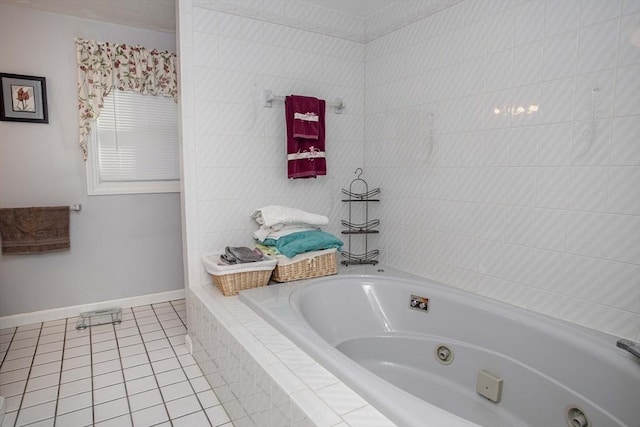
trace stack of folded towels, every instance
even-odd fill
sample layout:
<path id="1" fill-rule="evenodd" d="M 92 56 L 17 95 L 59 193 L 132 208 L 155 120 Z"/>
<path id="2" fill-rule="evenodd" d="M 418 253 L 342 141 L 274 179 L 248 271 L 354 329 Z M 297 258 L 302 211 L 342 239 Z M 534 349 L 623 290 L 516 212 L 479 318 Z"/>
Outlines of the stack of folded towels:
<path id="1" fill-rule="evenodd" d="M 290 258 L 302 253 L 342 247 L 344 243 L 335 236 L 320 229 L 324 225 L 330 223 L 327 217 L 284 206 L 271 205 L 257 209 L 251 215 L 260 226 L 254 233 L 253 237 L 259 242 L 255 246 L 266 255 L 274 256 L 283 255 Z"/>

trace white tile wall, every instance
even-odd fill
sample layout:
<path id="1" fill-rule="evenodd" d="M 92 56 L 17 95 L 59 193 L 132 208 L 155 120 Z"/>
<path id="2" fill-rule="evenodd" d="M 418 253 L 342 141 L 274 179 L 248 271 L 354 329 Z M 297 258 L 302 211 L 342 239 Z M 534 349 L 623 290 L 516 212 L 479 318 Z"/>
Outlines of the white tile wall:
<path id="1" fill-rule="evenodd" d="M 367 44 L 365 165 L 393 203 L 380 204 L 380 213 L 384 226 L 381 236 L 383 260 L 389 262 L 403 256 L 403 267 L 415 273 L 425 272 L 424 261 L 433 262 L 428 275 L 454 285 L 584 325 L 636 340 L 640 339 L 640 314 L 637 304 L 640 287 L 640 143 L 640 82 L 639 1 L 594 0 L 505 2 L 480 15 L 474 2 L 466 2 Z M 416 108 L 434 113 L 435 120 L 406 138 Z M 429 85 L 428 79 L 440 85 L 420 99 L 392 95 Z M 397 212 L 411 209 L 434 221 L 398 222 Z M 432 138 L 436 148 L 426 161 L 417 154 L 419 146 Z M 414 160 L 399 161 L 386 155 L 391 145 L 395 153 L 411 153 Z M 385 126 L 396 133 L 378 132 L 380 116 L 389 118 Z M 515 114 L 520 106 L 526 112 L 532 104 L 538 109 L 530 114 Z M 465 16 L 465 21 L 449 26 L 452 16 Z M 415 62 L 416 54 L 427 60 Z M 555 297 L 558 302 L 544 306 Z M 393 183 L 401 175 L 405 181 Z"/>
<path id="2" fill-rule="evenodd" d="M 200 266 L 199 255 L 229 246 L 252 244 L 251 233 L 257 227 L 249 215 L 258 207 L 269 204 L 285 204 L 327 215 L 333 220 L 327 230 L 337 232 L 338 220 L 346 209 L 340 201 L 340 188 L 363 163 L 364 117 L 364 46 L 359 43 L 214 10 L 212 3 L 204 1 L 180 2 L 180 47 L 184 113 L 183 142 L 185 153 L 185 206 L 190 285 L 210 281 Z M 286 156 L 284 104 L 275 102 L 272 108 L 264 108 L 261 97 L 264 89 L 272 90 L 274 94 L 284 95 L 293 93 L 319 97 L 330 101 L 340 96 L 347 106 L 345 113 L 338 115 L 326 109 L 328 174 L 317 179 L 291 180 L 286 179 Z M 292 18 L 292 10 L 281 10 L 274 4 L 273 14 L 283 13 Z M 334 17 L 321 15 L 304 17 L 309 21 Z"/>

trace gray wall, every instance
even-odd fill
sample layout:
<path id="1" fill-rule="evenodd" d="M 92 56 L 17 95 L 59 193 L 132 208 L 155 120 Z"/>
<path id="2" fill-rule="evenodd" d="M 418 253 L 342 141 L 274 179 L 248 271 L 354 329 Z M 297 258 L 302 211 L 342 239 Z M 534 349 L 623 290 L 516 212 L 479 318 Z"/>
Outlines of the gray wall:
<path id="1" fill-rule="evenodd" d="M 0 207 L 8 207 L 82 204 L 82 213 L 71 212 L 71 251 L 51 254 L 0 256 L 0 317 L 15 314 L 129 297 L 180 289 L 184 286 L 182 260 L 179 194 L 103 196 L 87 196 L 84 162 L 77 141 L 77 105 L 74 37 L 134 44 L 175 51 L 175 35 L 131 28 L 0 4 L 0 71 L 4 72 L 47 77 L 49 124 L 0 122 Z"/>

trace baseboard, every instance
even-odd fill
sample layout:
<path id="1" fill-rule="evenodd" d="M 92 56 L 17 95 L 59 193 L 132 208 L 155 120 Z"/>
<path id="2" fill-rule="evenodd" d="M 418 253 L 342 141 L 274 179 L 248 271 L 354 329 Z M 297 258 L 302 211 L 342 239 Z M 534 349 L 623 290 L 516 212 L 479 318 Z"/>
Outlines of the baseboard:
<path id="1" fill-rule="evenodd" d="M 43 322 L 78 316 L 82 312 L 103 309 L 111 307 L 119 307 L 124 308 L 157 303 L 185 298 L 185 289 L 176 290 L 139 296 L 101 302 L 51 309 L 0 317 L 0 329 L 3 329 L 17 326 Z"/>

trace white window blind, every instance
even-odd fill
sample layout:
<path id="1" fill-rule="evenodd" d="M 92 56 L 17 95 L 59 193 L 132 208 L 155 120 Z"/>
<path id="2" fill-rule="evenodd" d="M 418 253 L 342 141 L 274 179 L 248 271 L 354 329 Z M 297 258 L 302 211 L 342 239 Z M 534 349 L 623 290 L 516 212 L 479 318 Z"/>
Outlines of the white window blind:
<path id="1" fill-rule="evenodd" d="M 114 90 L 104 100 L 104 106 L 92 130 L 91 145 L 88 167 L 93 169 L 89 174 L 89 194 L 111 194 L 179 191 L 179 170 L 177 105 L 170 97 L 143 95 L 135 92 Z"/>

